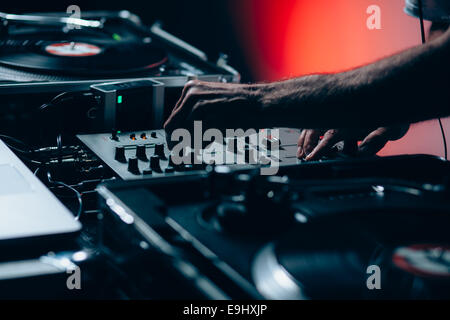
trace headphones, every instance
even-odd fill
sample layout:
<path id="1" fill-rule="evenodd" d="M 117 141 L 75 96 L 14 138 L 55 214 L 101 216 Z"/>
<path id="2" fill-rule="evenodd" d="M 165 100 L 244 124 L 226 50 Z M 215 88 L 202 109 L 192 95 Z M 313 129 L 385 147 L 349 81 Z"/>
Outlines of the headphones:
<path id="1" fill-rule="evenodd" d="M 420 17 L 422 12 L 423 19 L 432 21 L 437 22 L 450 22 L 450 1 L 446 0 L 406 0 L 405 11 L 407 14 L 416 17 Z"/>

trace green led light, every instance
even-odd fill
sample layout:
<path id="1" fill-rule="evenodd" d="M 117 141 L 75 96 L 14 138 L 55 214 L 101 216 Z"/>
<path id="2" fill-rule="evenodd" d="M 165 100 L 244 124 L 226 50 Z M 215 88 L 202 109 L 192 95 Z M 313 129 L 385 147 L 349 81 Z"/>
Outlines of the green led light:
<path id="1" fill-rule="evenodd" d="M 123 99 L 122 95 L 119 95 L 117 98 L 117 103 L 120 104 L 122 103 Z"/>
<path id="2" fill-rule="evenodd" d="M 115 32 L 112 36 L 114 40 L 119 41 L 122 39 L 120 35 L 116 33 Z"/>
<path id="3" fill-rule="evenodd" d="M 119 130 L 118 129 L 117 134 L 121 134 L 121 131 Z"/>

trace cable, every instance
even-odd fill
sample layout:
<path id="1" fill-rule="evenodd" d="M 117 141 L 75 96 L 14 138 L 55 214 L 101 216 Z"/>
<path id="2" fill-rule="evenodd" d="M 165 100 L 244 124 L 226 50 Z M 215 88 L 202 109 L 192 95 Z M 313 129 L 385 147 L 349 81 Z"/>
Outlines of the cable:
<path id="1" fill-rule="evenodd" d="M 0 133 L 0 138 L 5 139 L 20 145 L 29 150 L 24 150 L 20 148 L 18 148 L 10 143 L 4 141 L 4 142 L 8 147 L 9 148 L 17 153 L 17 156 L 21 159 L 26 161 L 40 166 L 44 164 L 44 162 L 34 159 L 30 157 L 34 154 L 34 150 L 28 145 L 22 141 L 16 138 L 7 135 L 1 134 Z"/>
<path id="2" fill-rule="evenodd" d="M 422 0 L 418 0 L 419 8 L 420 27 L 421 31 L 421 36 L 422 44 L 426 44 L 425 30 L 424 25 L 423 6 L 423 2 Z M 444 148 L 444 156 L 447 161 L 448 159 L 448 154 L 446 136 L 442 122 L 441 118 L 438 118 L 438 122 L 440 127 L 442 137 Z"/>
<path id="3" fill-rule="evenodd" d="M 82 213 L 83 207 L 83 202 L 82 198 L 81 193 L 74 188 L 65 183 L 60 181 L 56 181 L 52 180 L 50 172 L 47 172 L 47 178 L 50 183 L 64 187 L 74 192 L 75 193 L 79 204 L 77 213 L 75 217 L 75 220 L 79 220 L 80 217 Z"/>
<path id="4" fill-rule="evenodd" d="M 419 8 L 419 16 L 420 20 L 421 36 L 422 44 L 424 44 L 426 43 L 426 39 L 424 26 L 423 9 L 423 5 L 422 0 L 418 0 Z"/>
<path id="5" fill-rule="evenodd" d="M 60 132 L 57 137 L 57 147 L 58 153 L 57 151 L 58 157 L 57 155 L 58 163 L 62 164 L 62 158 L 63 154 L 62 149 L 63 149 L 62 140 L 62 135 Z"/>
<path id="6" fill-rule="evenodd" d="M 447 146 L 446 135 L 443 126 L 441 118 L 438 118 L 438 120 L 442 136 L 444 145 L 444 156 L 447 161 L 448 159 L 448 153 Z"/>
<path id="7" fill-rule="evenodd" d="M 39 110 L 42 111 L 50 107 L 55 106 L 63 102 L 66 102 L 70 100 L 74 99 L 78 97 L 92 97 L 94 93 L 88 92 L 62 92 L 53 98 L 50 102 L 46 103 L 45 103 L 39 107 Z"/>
<path id="8" fill-rule="evenodd" d="M 33 174 L 36 176 L 37 176 L 41 168 L 40 166 L 38 167 L 37 168 L 34 172 Z"/>
<path id="9" fill-rule="evenodd" d="M 33 149 L 28 145 L 22 141 L 18 139 L 7 135 L 1 134 L 0 133 L 0 138 L 9 140 L 17 144 L 19 144 L 29 150 L 26 150 L 20 149 L 6 142 L 5 143 L 7 146 L 14 150 L 18 152 L 25 153 L 32 153 L 33 151 Z"/>

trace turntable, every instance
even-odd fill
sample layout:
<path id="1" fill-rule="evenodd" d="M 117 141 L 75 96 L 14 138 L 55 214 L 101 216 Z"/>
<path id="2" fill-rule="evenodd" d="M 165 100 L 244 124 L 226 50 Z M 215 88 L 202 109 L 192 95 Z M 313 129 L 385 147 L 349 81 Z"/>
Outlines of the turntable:
<path id="1" fill-rule="evenodd" d="M 159 22 L 150 27 L 146 27 L 137 16 L 127 11 L 107 12 L 87 11 L 82 14 L 78 28 L 67 28 L 67 18 L 64 14 L 54 13 L 47 13 L 24 15 L 13 15 L 0 13 L 0 20 L 4 21 L 0 42 L 0 59 L 1 71 L 0 78 L 3 82 L 12 81 L 65 81 L 90 80 L 94 81 L 112 79 L 167 76 L 172 77 L 201 77 L 215 75 L 215 80 L 230 81 L 239 81 L 239 74 L 225 63 L 223 58 L 215 65 L 209 62 L 206 54 L 163 30 Z"/>
<path id="2" fill-rule="evenodd" d="M 450 170 L 446 161 L 428 156 L 402 156 L 379 159 L 343 160 L 281 167 L 279 176 L 264 177 L 252 170 L 222 171 L 218 168 L 208 174 L 180 178 L 174 177 L 159 181 L 109 183 L 98 188 L 104 210 L 112 220 L 121 222 L 120 233 L 111 228 L 111 233 L 122 239 L 139 238 L 171 256 L 175 265 L 186 263 L 196 270 L 196 275 L 219 291 L 209 292 L 210 298 L 259 299 L 409 299 L 448 298 L 450 290 L 450 258 L 448 226 L 450 221 L 450 206 L 448 194 Z M 380 281 L 374 289 L 369 282 L 373 268 L 379 271 Z M 426 178 L 418 168 L 428 168 Z M 149 206 L 149 198 L 160 199 Z"/>
<path id="3" fill-rule="evenodd" d="M 133 33 L 113 21 L 103 23 L 102 27 L 67 30 L 55 27 L 26 27 L 13 24 L 7 27 L 7 34 L 0 42 L 1 51 L 0 56 L 0 62 L 5 72 L 2 76 L 2 80 L 22 80 L 95 79 L 144 75 L 156 74 L 157 68 L 163 65 L 168 59 L 165 50 L 153 43 L 151 38 L 137 32 Z"/>
<path id="4" fill-rule="evenodd" d="M 239 73 L 227 64 L 226 56 L 220 56 L 216 63 L 211 62 L 205 53 L 164 30 L 159 22 L 149 27 L 143 24 L 139 17 L 127 11 L 87 11 L 82 13 L 81 18 L 68 20 L 67 14 L 49 13 L 18 15 L 0 13 L 2 24 L 0 31 L 0 95 L 3 107 L 0 111 L 0 122 L 5 133 L 21 138 L 36 136 L 43 126 L 50 128 L 54 127 L 54 121 L 61 123 L 62 133 L 100 133 L 97 121 L 92 120 L 93 114 L 91 106 L 84 100 L 78 101 L 66 109 L 70 113 L 45 115 L 38 112 L 39 107 L 48 102 L 61 93 L 81 93 L 89 91 L 92 85 L 135 80 L 148 80 L 154 83 L 153 103 L 151 107 L 161 115 L 159 122 L 145 129 L 161 129 L 164 117 L 168 115 L 179 97 L 186 82 L 191 79 L 225 82 L 237 82 L 241 79 Z M 17 128 L 15 118 L 21 118 L 21 127 Z M 78 28 L 67 28 L 69 24 L 78 23 Z M 41 117 L 41 123 L 36 125 L 36 116 Z"/>

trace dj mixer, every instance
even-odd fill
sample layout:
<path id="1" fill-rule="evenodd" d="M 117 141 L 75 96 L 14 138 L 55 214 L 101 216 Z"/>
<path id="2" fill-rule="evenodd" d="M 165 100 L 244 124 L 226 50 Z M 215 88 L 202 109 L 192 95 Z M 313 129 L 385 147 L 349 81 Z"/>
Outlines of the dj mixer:
<path id="1" fill-rule="evenodd" d="M 200 152 L 195 152 L 192 147 L 187 150 L 188 163 L 174 163 L 172 154 L 167 145 L 165 130 L 145 130 L 147 131 L 123 132 L 118 132 L 99 134 L 78 135 L 79 140 L 94 153 L 123 180 L 130 180 L 154 178 L 176 175 L 194 174 L 204 170 L 208 164 L 204 161 Z M 229 166 L 233 168 L 238 167 L 245 168 L 254 165 L 271 165 L 284 166 L 301 162 L 296 156 L 297 148 L 297 140 L 300 133 L 299 129 L 280 128 L 260 130 L 260 133 L 252 136 L 228 137 L 221 143 L 214 141 L 210 148 L 216 150 L 222 150 L 224 161 L 230 159 Z M 261 144 L 253 145 L 250 141 L 256 140 L 256 135 L 260 136 Z M 243 164 L 237 164 L 237 158 L 238 153 L 242 154 Z M 266 159 L 261 161 L 262 153 Z M 238 150 L 241 146 L 242 151 Z"/>

